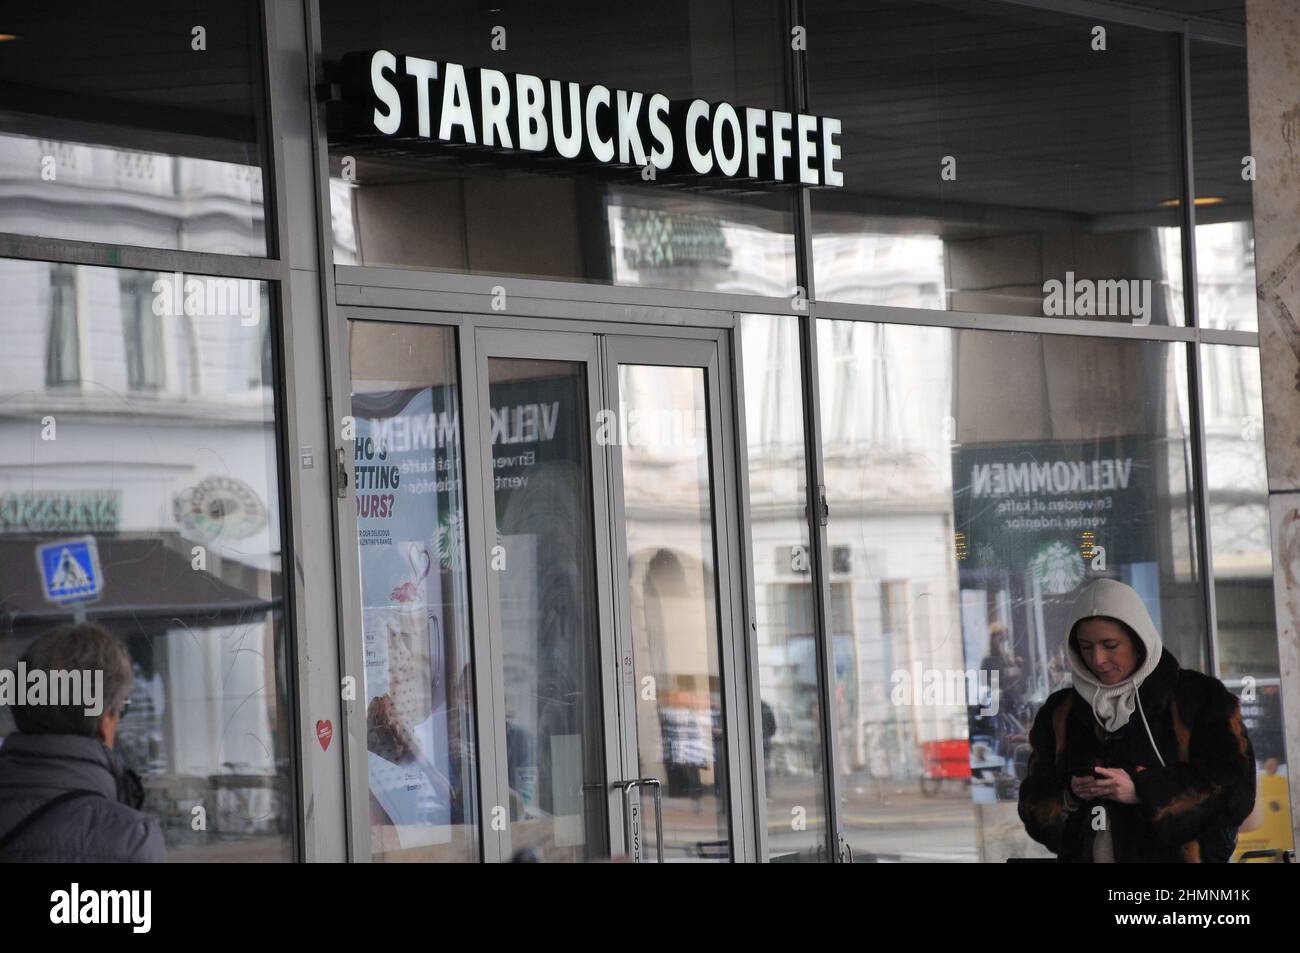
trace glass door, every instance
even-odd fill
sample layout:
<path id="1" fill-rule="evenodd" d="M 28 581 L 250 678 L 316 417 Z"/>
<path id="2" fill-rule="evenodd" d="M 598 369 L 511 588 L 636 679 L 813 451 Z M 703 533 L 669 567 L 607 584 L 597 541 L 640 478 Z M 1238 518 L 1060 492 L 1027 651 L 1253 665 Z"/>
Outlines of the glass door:
<path id="1" fill-rule="evenodd" d="M 746 645 L 736 548 L 739 516 L 725 331 L 682 328 L 671 336 L 619 334 L 618 326 L 534 323 L 526 319 L 360 309 L 349 314 L 349 346 L 343 354 L 353 397 L 337 462 L 357 513 L 341 530 L 358 584 L 345 589 L 347 671 L 365 673 L 345 724 L 353 800 L 350 837 L 358 857 L 387 861 L 541 860 L 724 861 L 755 857 L 753 712 L 747 710 Z"/>
<path id="2" fill-rule="evenodd" d="M 345 529 L 347 546 L 340 555 L 354 557 L 356 585 L 344 590 L 352 618 L 343 695 L 347 702 L 352 762 L 364 764 L 364 778 L 354 778 L 354 851 L 373 862 L 469 862 L 481 857 L 470 590 L 463 542 L 467 505 L 461 423 L 462 396 L 455 326 L 367 318 L 347 324 L 350 409 L 343 435 L 352 443 L 339 464 L 351 463 L 350 496 L 355 502 L 355 523 Z"/>
<path id="3" fill-rule="evenodd" d="M 478 419 L 487 548 L 487 602 L 494 681 L 490 730 L 495 731 L 498 821 L 508 821 L 508 856 L 553 862 L 594 860 L 621 851 L 611 839 L 610 779 L 620 776 L 615 661 L 612 641 L 605 456 L 593 450 L 593 421 L 599 404 L 598 341 L 594 335 L 479 328 L 476 336 Z"/>
<path id="4" fill-rule="evenodd" d="M 616 613 L 621 666 L 623 762 L 631 768 L 621 784 L 635 786 L 625 800 L 632 860 L 727 861 L 735 857 L 732 811 L 736 761 L 728 727 L 739 723 L 727 688 L 736 684 L 730 647 L 735 644 L 731 628 L 739 602 L 733 597 L 727 493 L 718 345 L 715 341 L 613 336 L 604 337 L 605 408 L 596 436 L 608 454 L 616 591 Z"/>

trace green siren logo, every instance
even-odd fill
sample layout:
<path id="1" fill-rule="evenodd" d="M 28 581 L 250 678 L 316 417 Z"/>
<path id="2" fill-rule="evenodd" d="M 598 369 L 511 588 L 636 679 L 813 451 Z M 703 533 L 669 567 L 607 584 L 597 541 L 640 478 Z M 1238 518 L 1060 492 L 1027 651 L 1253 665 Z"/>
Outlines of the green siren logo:
<path id="1" fill-rule="evenodd" d="M 1030 561 L 1030 572 L 1043 591 L 1050 594 L 1061 594 L 1069 592 L 1076 588 L 1084 578 L 1085 570 L 1083 560 L 1077 551 L 1059 541 L 1053 541 L 1040 550 Z"/>

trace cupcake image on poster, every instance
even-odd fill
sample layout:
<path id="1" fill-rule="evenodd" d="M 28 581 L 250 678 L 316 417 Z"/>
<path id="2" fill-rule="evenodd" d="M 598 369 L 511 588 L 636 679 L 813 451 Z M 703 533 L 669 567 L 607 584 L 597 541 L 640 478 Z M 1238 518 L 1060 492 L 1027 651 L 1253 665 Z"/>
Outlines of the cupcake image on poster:
<path id="1" fill-rule="evenodd" d="M 445 824 L 450 802 L 450 783 L 435 763 L 446 754 L 445 691 L 442 682 L 442 645 L 440 613 L 429 598 L 431 572 L 436 563 L 427 542 L 405 540 L 394 547 L 405 555 L 405 571 L 391 582 L 388 605 L 368 607 L 363 611 L 367 666 L 367 744 L 370 760 L 371 792 L 399 831 L 408 826 Z M 418 835 L 406 834 L 403 841 Z"/>

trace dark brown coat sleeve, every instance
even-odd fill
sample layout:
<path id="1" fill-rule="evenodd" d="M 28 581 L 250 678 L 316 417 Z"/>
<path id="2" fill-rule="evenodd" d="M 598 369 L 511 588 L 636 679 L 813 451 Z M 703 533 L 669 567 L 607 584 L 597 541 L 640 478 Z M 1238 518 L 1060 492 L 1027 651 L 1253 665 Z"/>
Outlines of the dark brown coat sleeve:
<path id="1" fill-rule="evenodd" d="M 1036 715 L 1030 734 L 1031 752 L 1026 776 L 1020 787 L 1018 812 L 1029 836 L 1057 854 L 1061 853 L 1065 832 L 1072 815 L 1065 807 L 1064 797 L 1069 781 L 1060 752 L 1064 749 L 1065 721 L 1071 702 L 1068 693 L 1059 698 L 1049 698 Z"/>
<path id="2" fill-rule="evenodd" d="M 1180 711 L 1174 725 L 1179 751 L 1179 762 L 1137 772 L 1133 778 L 1136 791 L 1159 842 L 1172 847 L 1195 839 L 1220 826 L 1238 827 L 1254 809 L 1256 772 L 1253 749 L 1243 724 L 1238 699 L 1217 680 L 1205 679 L 1203 699 L 1189 724 Z"/>

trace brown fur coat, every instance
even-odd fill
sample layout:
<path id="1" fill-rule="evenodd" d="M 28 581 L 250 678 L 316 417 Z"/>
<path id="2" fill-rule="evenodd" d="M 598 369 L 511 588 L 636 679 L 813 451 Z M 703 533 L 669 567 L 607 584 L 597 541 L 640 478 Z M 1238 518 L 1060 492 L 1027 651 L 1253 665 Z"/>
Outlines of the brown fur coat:
<path id="1" fill-rule="evenodd" d="M 1071 688 L 1052 693 L 1037 714 L 1030 735 L 1032 749 L 1027 776 L 1020 789 L 1019 813 L 1029 835 L 1056 853 L 1061 862 L 1092 862 L 1096 828 L 1104 822 L 1111 832 L 1116 862 L 1226 862 L 1235 848 L 1236 831 L 1254 807 L 1256 778 L 1255 760 L 1236 697 L 1217 679 L 1179 667 L 1176 659 L 1165 650 L 1157 667 L 1139 688 L 1142 708 L 1166 765 L 1162 767 L 1137 711 L 1119 731 L 1107 733 L 1095 718 L 1088 701 Z M 1125 768 L 1133 779 L 1140 803 L 1130 805 L 1108 800 L 1086 801 L 1070 812 L 1064 798 L 1072 770 L 1094 765 Z"/>

